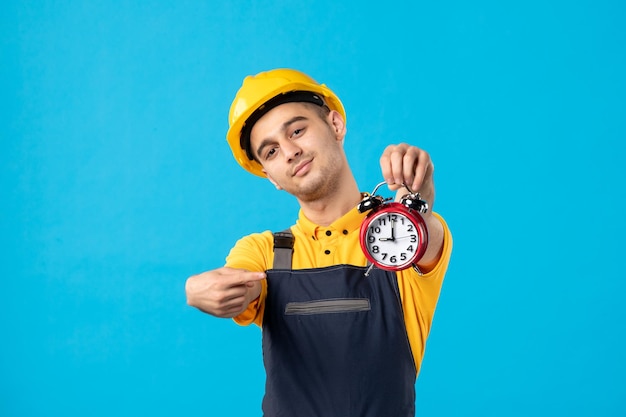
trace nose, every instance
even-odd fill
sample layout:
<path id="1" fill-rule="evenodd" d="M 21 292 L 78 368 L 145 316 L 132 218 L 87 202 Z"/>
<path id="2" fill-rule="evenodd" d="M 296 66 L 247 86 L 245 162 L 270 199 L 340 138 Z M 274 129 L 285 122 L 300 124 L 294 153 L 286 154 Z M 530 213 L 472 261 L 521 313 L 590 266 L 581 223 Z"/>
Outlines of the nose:
<path id="1" fill-rule="evenodd" d="M 285 158 L 288 162 L 290 162 L 295 159 L 299 157 L 302 153 L 302 149 L 294 142 L 286 138 L 281 145 L 282 151 Z"/>

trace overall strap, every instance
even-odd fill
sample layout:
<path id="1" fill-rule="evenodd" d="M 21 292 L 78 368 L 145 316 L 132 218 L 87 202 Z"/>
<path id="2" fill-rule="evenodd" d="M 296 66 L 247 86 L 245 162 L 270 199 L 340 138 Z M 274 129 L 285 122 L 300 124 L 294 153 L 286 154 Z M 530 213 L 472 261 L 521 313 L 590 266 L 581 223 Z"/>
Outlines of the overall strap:
<path id="1" fill-rule="evenodd" d="M 292 262 L 293 248 L 295 239 L 290 229 L 287 229 L 283 231 L 273 233 L 274 239 L 274 260 L 273 269 L 285 269 L 290 270 L 292 267 Z"/>

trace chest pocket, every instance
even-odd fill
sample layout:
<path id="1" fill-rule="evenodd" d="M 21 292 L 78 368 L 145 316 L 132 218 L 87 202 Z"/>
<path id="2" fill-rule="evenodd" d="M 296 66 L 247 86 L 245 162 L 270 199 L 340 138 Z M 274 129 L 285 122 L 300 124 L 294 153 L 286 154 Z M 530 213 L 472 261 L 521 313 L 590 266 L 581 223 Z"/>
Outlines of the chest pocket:
<path id="1" fill-rule="evenodd" d="M 285 308 L 285 315 L 306 315 L 321 314 L 344 313 L 369 311 L 371 308 L 369 299 L 365 298 L 341 298 L 337 299 L 318 300 L 303 302 L 288 302 Z"/>

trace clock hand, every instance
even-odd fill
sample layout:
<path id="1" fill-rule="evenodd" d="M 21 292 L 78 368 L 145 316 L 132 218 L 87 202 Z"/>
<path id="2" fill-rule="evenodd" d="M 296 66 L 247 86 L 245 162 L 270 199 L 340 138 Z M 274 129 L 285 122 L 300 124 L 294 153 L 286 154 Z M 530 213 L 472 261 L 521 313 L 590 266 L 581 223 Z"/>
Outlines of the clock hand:
<path id="1" fill-rule="evenodd" d="M 391 220 L 391 237 L 387 238 L 379 238 L 379 241 L 390 241 L 392 242 L 396 240 L 395 235 L 395 220 Z"/>

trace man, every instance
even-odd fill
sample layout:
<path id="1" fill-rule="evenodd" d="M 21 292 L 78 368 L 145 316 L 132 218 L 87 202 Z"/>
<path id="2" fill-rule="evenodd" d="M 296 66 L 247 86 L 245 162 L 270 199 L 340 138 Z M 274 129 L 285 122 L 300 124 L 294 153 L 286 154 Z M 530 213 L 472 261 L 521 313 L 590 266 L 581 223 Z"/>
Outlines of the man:
<path id="1" fill-rule="evenodd" d="M 428 228 L 429 244 L 418 264 L 421 274 L 412 268 L 393 273 L 374 268 L 366 277 L 367 261 L 359 245 L 359 227 L 366 214 L 359 213 L 356 207 L 363 197 L 349 167 L 343 147 L 346 130 L 345 111 L 338 97 L 324 85 L 296 70 L 278 69 L 246 77 L 231 106 L 228 142 L 238 163 L 251 173 L 267 178 L 279 190 L 285 190 L 297 199 L 301 208 L 298 221 L 286 232 L 275 237 L 270 231 L 247 236 L 238 241 L 228 256 L 224 267 L 190 277 L 186 284 L 188 304 L 217 317 L 232 317 L 239 325 L 257 324 L 263 328 L 263 354 L 267 377 L 263 409 L 266 417 L 279 416 L 413 416 L 415 412 L 415 383 L 452 246 L 450 233 L 442 218 L 431 211 L 423 215 Z M 404 185 L 415 191 L 432 206 L 434 199 L 433 165 L 427 152 L 409 144 L 388 145 L 380 159 L 382 175 L 391 190 L 397 190 L 397 200 L 408 192 Z M 283 245 L 294 250 L 285 262 Z"/>

